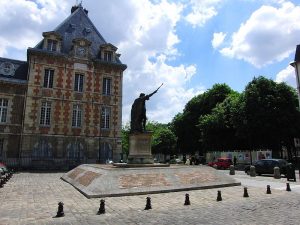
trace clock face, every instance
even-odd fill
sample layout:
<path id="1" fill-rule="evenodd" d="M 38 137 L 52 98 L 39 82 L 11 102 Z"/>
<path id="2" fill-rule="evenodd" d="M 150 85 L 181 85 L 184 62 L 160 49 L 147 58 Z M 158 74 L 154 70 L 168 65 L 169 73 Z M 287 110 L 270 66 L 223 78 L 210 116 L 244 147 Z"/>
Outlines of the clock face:
<path id="1" fill-rule="evenodd" d="M 0 73 L 7 76 L 13 76 L 15 72 L 16 68 L 15 68 L 14 64 L 13 64 L 9 62 L 4 62 L 0 64 Z"/>
<path id="2" fill-rule="evenodd" d="M 85 57 L 86 55 L 86 48 L 82 47 L 78 47 L 77 50 L 76 54 L 77 53 L 76 55 L 80 57 Z"/>

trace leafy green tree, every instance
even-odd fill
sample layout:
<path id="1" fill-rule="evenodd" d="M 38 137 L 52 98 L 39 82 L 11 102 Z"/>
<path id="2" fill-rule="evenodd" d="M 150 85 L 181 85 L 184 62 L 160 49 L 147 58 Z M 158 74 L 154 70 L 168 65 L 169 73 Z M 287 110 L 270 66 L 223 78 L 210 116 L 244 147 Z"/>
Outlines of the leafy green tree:
<path id="1" fill-rule="evenodd" d="M 244 106 L 243 110 L 245 116 L 244 120 L 247 128 L 249 142 L 251 143 L 253 148 L 270 148 L 274 150 L 280 150 L 282 142 L 291 143 L 292 138 L 299 134 L 299 130 L 298 125 L 300 121 L 299 112 L 297 108 L 297 96 L 295 90 L 284 83 L 277 83 L 269 79 L 263 77 L 259 77 L 252 80 L 246 87 L 244 94 Z"/>
<path id="2" fill-rule="evenodd" d="M 209 114 L 217 104 L 223 102 L 226 97 L 230 94 L 235 92 L 226 84 L 215 84 L 212 88 L 202 94 L 196 96 L 189 101 L 184 108 L 183 113 L 177 114 L 174 118 L 172 122 L 172 127 L 175 133 L 178 138 L 178 147 L 182 153 L 187 153 L 185 152 L 193 153 L 198 150 L 202 150 L 200 141 L 201 139 L 201 132 L 198 126 L 200 116 L 203 116 Z"/>
<path id="3" fill-rule="evenodd" d="M 240 107 L 239 108 L 240 94 L 236 93 L 232 93 L 221 103 L 217 104 L 210 114 L 200 116 L 199 121 L 199 129 L 201 130 L 203 146 L 206 151 L 213 150 L 223 150 L 232 149 L 237 147 L 241 148 L 241 142 L 237 137 L 235 125 L 236 115 L 238 115 Z"/>
<path id="4" fill-rule="evenodd" d="M 122 143 L 122 150 L 123 154 L 124 154 L 128 155 L 129 153 L 129 138 L 130 128 L 129 124 L 126 124 L 126 125 L 122 127 L 121 133 Z"/>
<path id="5" fill-rule="evenodd" d="M 157 153 L 168 154 L 173 155 L 176 151 L 175 146 L 176 148 L 176 143 L 177 139 L 175 135 L 168 124 L 163 124 L 155 122 L 148 122 L 146 125 L 146 129 L 152 131 L 153 131 L 152 144 L 151 142 L 152 149 L 152 153 Z"/>

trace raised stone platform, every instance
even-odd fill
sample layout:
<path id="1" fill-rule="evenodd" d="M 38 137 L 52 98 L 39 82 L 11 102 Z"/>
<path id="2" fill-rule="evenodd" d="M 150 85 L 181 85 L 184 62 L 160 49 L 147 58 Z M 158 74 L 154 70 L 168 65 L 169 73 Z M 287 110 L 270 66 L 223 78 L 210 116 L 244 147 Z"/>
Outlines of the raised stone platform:
<path id="1" fill-rule="evenodd" d="M 180 191 L 214 188 L 240 185 L 240 183 L 218 171 L 213 168 L 206 166 L 190 166 L 176 165 L 168 167 L 151 167 L 129 168 L 119 168 L 112 165 L 84 164 L 75 168 L 62 176 L 61 178 L 72 185 L 88 198 L 120 196 L 158 193 Z"/>

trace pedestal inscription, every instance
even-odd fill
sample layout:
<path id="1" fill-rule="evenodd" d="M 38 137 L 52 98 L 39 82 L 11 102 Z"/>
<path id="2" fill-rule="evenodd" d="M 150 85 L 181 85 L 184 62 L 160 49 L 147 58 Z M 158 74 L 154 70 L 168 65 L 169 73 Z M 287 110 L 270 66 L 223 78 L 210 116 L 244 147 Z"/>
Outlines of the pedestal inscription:
<path id="1" fill-rule="evenodd" d="M 140 133 L 130 134 L 129 137 L 129 150 L 128 163 L 131 164 L 150 164 L 154 163 L 151 151 L 151 146 L 152 132 L 143 132 L 145 133 Z"/>

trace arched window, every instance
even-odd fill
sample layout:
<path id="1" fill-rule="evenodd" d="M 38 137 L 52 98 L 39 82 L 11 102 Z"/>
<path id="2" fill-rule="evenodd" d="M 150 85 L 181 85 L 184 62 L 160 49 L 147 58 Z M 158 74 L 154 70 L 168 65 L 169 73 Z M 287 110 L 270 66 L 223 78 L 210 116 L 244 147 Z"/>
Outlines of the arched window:
<path id="1" fill-rule="evenodd" d="M 67 158 L 70 159 L 75 159 L 80 160 L 78 159 L 82 160 L 84 157 L 84 148 L 83 144 L 77 141 L 70 143 L 67 145 Z"/>
<path id="2" fill-rule="evenodd" d="M 101 142 L 100 147 L 100 151 L 98 153 L 99 161 L 102 163 L 106 163 L 110 161 L 111 159 L 112 161 L 112 148 L 111 144 L 110 144 L 107 142 Z"/>
<path id="3" fill-rule="evenodd" d="M 34 145 L 32 155 L 34 158 L 38 158 L 43 159 L 52 158 L 52 144 L 47 141 L 49 140 L 41 139 Z"/>

